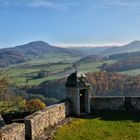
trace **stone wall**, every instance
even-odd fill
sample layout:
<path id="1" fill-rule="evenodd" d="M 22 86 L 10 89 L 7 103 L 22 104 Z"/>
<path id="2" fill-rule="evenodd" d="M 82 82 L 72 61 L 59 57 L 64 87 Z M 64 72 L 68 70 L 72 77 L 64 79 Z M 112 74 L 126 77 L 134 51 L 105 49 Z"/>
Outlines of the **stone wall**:
<path id="1" fill-rule="evenodd" d="M 66 103 L 62 103 L 51 106 L 49 106 L 45 109 L 41 110 L 30 115 L 25 118 L 25 124 L 20 124 L 14 123 L 10 125 L 7 125 L 1 128 L 0 131 L 0 140 L 25 140 L 25 135 L 28 140 L 33 140 L 37 138 L 38 136 L 44 132 L 44 130 L 52 126 L 53 126 L 64 119 L 67 116 L 71 113 L 70 111 L 71 107 L 69 102 L 64 102 Z M 126 110 L 125 106 L 126 107 L 127 107 L 134 110 L 140 110 L 140 97 L 93 97 L 95 98 L 91 98 L 90 102 L 91 108 L 91 112 L 95 111 L 106 110 Z"/>
<path id="2" fill-rule="evenodd" d="M 91 111 L 98 110 L 135 110 L 133 111 L 138 110 L 140 110 L 140 97 L 135 96 L 127 97 L 119 96 L 121 97 L 117 96 L 114 97 L 112 96 L 99 97 L 100 96 L 92 98 L 91 99 Z"/>
<path id="3" fill-rule="evenodd" d="M 0 131 L 0 140 L 25 140 L 25 125 L 24 124 L 20 124 L 14 123 L 10 125 L 6 125 L 6 126 L 1 128 Z"/>
<path id="4" fill-rule="evenodd" d="M 140 110 L 140 97 L 131 97 L 131 103 L 134 109 L 136 110 Z"/>
<path id="5" fill-rule="evenodd" d="M 68 114 L 69 116 L 69 104 L 67 103 L 62 103 L 58 104 L 55 105 L 51 106 L 50 106 L 43 110 L 41 110 L 25 118 L 25 126 L 26 136 L 28 139 L 32 139 L 32 140 L 36 138 L 36 137 L 44 132 L 44 129 L 49 128 L 47 127 L 53 126 L 64 119 Z"/>
<path id="6" fill-rule="evenodd" d="M 91 98 L 91 111 L 94 110 L 122 110 L 123 109 L 124 101 L 124 97 L 93 97 L 95 98 Z"/>

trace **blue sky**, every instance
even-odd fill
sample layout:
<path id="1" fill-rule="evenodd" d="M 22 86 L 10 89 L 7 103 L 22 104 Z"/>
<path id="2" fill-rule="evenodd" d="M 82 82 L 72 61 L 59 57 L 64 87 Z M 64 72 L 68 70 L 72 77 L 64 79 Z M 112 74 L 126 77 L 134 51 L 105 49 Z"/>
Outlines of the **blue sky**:
<path id="1" fill-rule="evenodd" d="M 134 40 L 140 40 L 140 0 L 0 0 L 0 48 L 13 46 L 26 43 L 37 40 L 43 40 L 51 44 L 55 44 L 64 46 L 75 45 L 94 45 L 121 44 L 133 41 Z"/>

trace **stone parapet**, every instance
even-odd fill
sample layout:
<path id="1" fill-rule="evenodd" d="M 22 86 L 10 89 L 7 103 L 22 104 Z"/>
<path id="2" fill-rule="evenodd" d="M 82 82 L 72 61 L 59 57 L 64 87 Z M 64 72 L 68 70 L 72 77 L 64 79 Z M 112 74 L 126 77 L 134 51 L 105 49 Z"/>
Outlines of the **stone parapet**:
<path id="1" fill-rule="evenodd" d="M 92 111 L 97 110 L 123 110 L 138 111 L 140 110 L 140 96 L 133 96 L 129 97 L 119 96 L 96 96 L 98 97 L 91 98 L 91 109 Z"/>
<path id="2" fill-rule="evenodd" d="M 6 126 L 1 128 L 0 131 L 0 140 L 25 140 L 25 125 L 24 124 L 12 123 L 14 124 L 6 125 Z"/>
<path id="3" fill-rule="evenodd" d="M 123 109 L 124 103 L 124 97 L 93 97 L 95 98 L 91 98 L 91 110 L 123 110 L 124 108 Z"/>
<path id="4" fill-rule="evenodd" d="M 32 139 L 33 140 L 38 136 L 43 133 L 46 128 L 53 126 L 64 119 L 69 113 L 68 114 L 69 110 L 69 106 L 68 108 L 69 104 L 67 103 L 61 103 L 59 104 L 54 105 L 47 107 L 47 108 L 34 113 L 31 115 L 26 117 L 25 120 L 25 126 L 26 136 L 28 139 Z"/>

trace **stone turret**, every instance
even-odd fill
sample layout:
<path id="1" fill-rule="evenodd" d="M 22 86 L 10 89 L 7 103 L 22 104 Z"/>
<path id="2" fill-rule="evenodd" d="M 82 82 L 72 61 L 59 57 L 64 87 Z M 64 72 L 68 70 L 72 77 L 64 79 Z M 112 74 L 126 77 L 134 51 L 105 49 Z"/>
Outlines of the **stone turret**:
<path id="1" fill-rule="evenodd" d="M 90 89 L 90 85 L 85 75 L 77 72 L 77 71 L 73 73 L 68 76 L 67 80 L 65 85 L 67 90 L 67 98 L 70 99 L 72 107 L 71 110 L 72 114 L 76 115 L 80 115 L 84 113 L 90 113 L 90 94 L 91 96 Z"/>

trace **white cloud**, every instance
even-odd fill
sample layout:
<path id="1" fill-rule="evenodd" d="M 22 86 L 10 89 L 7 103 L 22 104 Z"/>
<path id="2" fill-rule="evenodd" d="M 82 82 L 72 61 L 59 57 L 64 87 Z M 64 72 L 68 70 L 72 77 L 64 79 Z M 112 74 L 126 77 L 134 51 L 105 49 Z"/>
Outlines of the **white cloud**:
<path id="1" fill-rule="evenodd" d="M 106 10 L 111 9 L 112 12 L 116 11 L 115 12 L 120 14 L 122 13 L 126 13 L 126 12 L 130 15 L 137 14 L 135 13 L 140 13 L 140 0 L 88 0 L 83 4 L 85 4 L 84 7 L 86 7 L 82 9 L 81 14 L 75 14 L 72 19 L 73 21 L 78 20 L 82 18 L 82 19 L 84 18 L 85 19 L 89 19 L 94 17 L 98 11 L 102 11 L 104 12 Z"/>
<path id="2" fill-rule="evenodd" d="M 66 9 L 67 8 L 66 5 L 61 4 L 57 3 L 47 0 L 30 0 L 30 2 L 26 2 L 26 5 L 34 8 L 41 7 L 53 8 L 60 9 Z"/>
<path id="3" fill-rule="evenodd" d="M 33 0 L 28 3 L 27 1 L 27 5 L 33 7 L 52 7 L 56 6 L 56 5 L 52 3 L 47 0 Z"/>
<path id="4" fill-rule="evenodd" d="M 99 0 L 101 5 L 103 5 L 100 7 L 105 8 L 115 7 L 118 6 L 126 8 L 130 8 L 131 7 L 133 9 L 137 7 L 139 7 L 140 9 L 140 1 L 138 0 Z"/>
<path id="5" fill-rule="evenodd" d="M 97 47 L 110 46 L 119 46 L 129 43 L 127 42 L 121 42 L 123 43 L 117 42 L 110 42 L 106 43 L 57 43 L 53 45 L 59 46 L 64 48 L 73 47 Z"/>
<path id="6" fill-rule="evenodd" d="M 25 6 L 33 8 L 37 8 L 42 7 L 49 8 L 65 10 L 74 5 L 76 5 L 76 2 L 70 2 L 72 1 L 68 2 L 69 1 L 65 2 L 62 2 L 61 0 L 61 2 L 54 0 L 0 0 L 0 7 L 16 6 Z"/>

